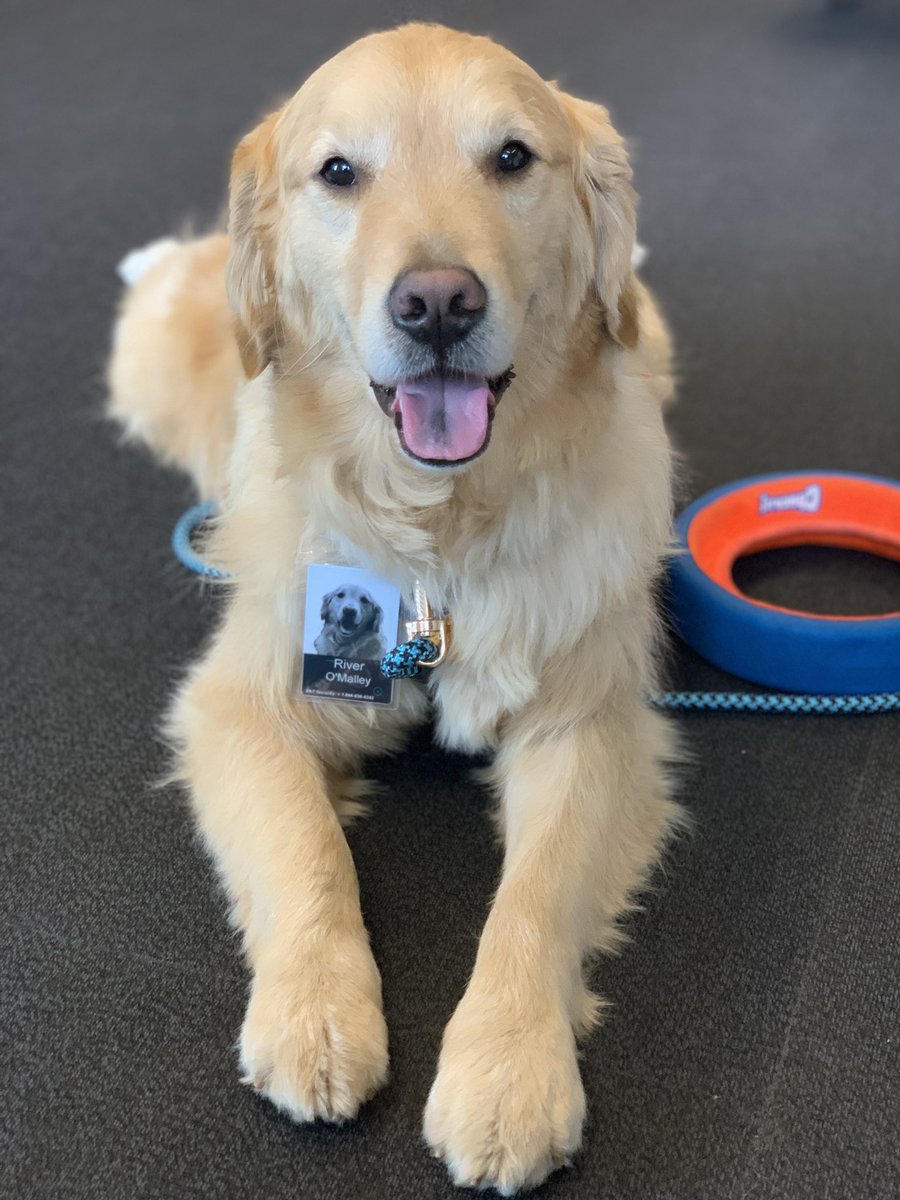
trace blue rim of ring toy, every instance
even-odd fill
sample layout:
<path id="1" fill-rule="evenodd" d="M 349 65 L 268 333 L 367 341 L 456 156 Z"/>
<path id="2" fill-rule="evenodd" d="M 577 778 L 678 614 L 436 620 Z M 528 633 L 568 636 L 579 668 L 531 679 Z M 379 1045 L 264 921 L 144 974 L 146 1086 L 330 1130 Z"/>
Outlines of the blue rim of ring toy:
<path id="1" fill-rule="evenodd" d="M 739 591 L 731 575 L 734 562 L 743 555 L 770 548 L 804 544 L 825 544 L 859 549 L 900 560 L 900 482 L 870 475 L 823 471 L 777 473 L 743 479 L 707 493 L 684 510 L 677 520 L 678 551 L 672 561 L 669 583 L 670 605 L 676 629 L 685 641 L 709 661 L 735 675 L 768 687 L 818 694 L 845 695 L 900 691 L 900 613 L 863 617 L 824 616 L 785 609 L 751 599 Z"/>

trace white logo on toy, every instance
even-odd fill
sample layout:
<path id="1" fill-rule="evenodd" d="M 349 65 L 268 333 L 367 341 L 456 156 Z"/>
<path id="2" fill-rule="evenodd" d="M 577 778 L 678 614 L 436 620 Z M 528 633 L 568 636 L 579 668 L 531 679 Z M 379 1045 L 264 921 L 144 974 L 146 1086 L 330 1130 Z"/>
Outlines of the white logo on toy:
<path id="1" fill-rule="evenodd" d="M 759 497 L 759 511 L 760 515 L 789 510 L 794 510 L 805 513 L 813 513 L 818 512 L 822 504 L 823 492 L 820 485 L 815 483 L 807 486 L 803 491 L 782 495 L 771 495 L 762 492 Z"/>

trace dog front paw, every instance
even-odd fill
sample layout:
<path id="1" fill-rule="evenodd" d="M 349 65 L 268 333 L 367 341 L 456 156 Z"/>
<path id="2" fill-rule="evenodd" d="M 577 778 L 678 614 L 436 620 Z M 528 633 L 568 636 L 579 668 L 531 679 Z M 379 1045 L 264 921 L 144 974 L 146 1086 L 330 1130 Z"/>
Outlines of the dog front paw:
<path id="1" fill-rule="evenodd" d="M 435 1156 L 443 1158 L 456 1185 L 495 1189 L 505 1196 L 541 1184 L 555 1169 L 567 1165 L 580 1144 L 585 1112 L 585 1101 L 570 1022 L 561 1015 L 537 1018 L 533 1024 L 497 1019 L 497 1010 L 464 998 L 446 1031 L 437 1075 L 426 1106 L 424 1134 Z"/>
<path id="2" fill-rule="evenodd" d="M 361 1104 L 386 1082 L 388 1068 L 387 1031 L 381 1008 L 380 976 L 365 938 L 322 952 L 287 956 L 275 966 L 263 962 L 258 966 L 240 1039 L 240 1061 L 245 1081 L 297 1122 L 310 1122 L 320 1118 L 337 1123 L 355 1117 Z"/>

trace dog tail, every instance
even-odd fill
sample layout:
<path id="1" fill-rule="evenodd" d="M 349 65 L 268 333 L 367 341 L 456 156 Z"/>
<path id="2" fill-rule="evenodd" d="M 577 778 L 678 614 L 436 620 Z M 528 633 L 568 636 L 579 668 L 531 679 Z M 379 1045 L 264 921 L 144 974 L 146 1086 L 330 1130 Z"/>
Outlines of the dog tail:
<path id="1" fill-rule="evenodd" d="M 116 272 L 123 283 L 131 288 L 158 262 L 171 252 L 179 247 L 180 243 L 175 238 L 162 238 L 129 252 L 116 266 Z"/>
<path id="2" fill-rule="evenodd" d="M 202 499 L 221 498 L 225 485 L 229 450 L 235 431 L 234 398 L 244 379 L 227 296 L 225 276 L 228 245 L 226 236 L 217 234 L 193 241 L 166 238 L 129 253 L 117 267 L 125 285 L 113 334 L 112 352 L 107 371 L 109 394 L 107 412 L 121 427 L 127 440 L 146 444 L 161 460 L 190 474 Z"/>

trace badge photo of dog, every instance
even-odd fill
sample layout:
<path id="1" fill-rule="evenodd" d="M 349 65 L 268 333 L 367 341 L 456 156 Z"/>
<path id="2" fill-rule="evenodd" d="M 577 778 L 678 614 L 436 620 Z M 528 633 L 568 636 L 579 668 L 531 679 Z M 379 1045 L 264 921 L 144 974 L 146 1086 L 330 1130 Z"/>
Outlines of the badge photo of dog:
<path id="1" fill-rule="evenodd" d="M 589 964 L 623 940 L 619 927 L 682 818 L 669 786 L 675 738 L 645 697 L 657 684 L 657 584 L 672 542 L 672 461 L 662 413 L 673 392 L 671 340 L 654 299 L 634 269 L 635 197 L 626 147 L 602 105 L 567 94 L 492 40 L 420 23 L 365 38 L 335 56 L 241 142 L 233 155 L 228 233 L 158 243 L 123 264 L 131 280 L 114 333 L 110 414 L 219 503 L 222 515 L 206 555 L 231 573 L 223 620 L 173 697 L 167 729 L 181 780 L 229 901 L 253 981 L 239 1042 L 240 1076 L 296 1122 L 350 1120 L 388 1077 L 388 1037 L 379 971 L 365 927 L 354 860 L 342 826 L 367 756 L 397 750 L 413 727 L 431 719 L 441 746 L 486 755 L 505 858 L 465 990 L 446 1028 L 424 1116 L 425 1139 L 458 1184 L 512 1192 L 538 1184 L 579 1149 L 587 1107 L 576 1046 L 602 1014 Z M 449 654 L 423 681 L 396 680 L 392 706 L 310 702 L 296 690 L 303 640 L 290 614 L 306 610 L 303 558 L 366 570 L 408 599 L 420 584 L 431 606 L 454 621 Z M 330 649 L 354 621 L 331 597 L 321 635 Z M 407 932 L 413 963 L 421 930 Z"/>
<path id="2" fill-rule="evenodd" d="M 323 596 L 320 616 L 324 623 L 321 631 L 315 641 L 316 654 L 364 660 L 381 660 L 388 648 L 381 632 L 382 610 L 365 589 L 354 584 L 342 585 Z"/>

